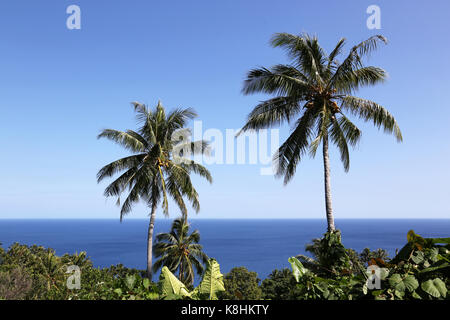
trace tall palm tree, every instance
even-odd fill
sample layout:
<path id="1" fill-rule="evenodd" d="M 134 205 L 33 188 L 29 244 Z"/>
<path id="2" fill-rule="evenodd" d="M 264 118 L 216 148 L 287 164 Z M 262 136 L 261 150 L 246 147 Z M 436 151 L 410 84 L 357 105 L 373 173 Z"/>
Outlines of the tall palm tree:
<path id="1" fill-rule="evenodd" d="M 179 280 L 187 285 L 193 285 L 194 279 L 194 269 L 196 269 L 198 275 L 202 275 L 204 268 L 204 264 L 208 262 L 208 257 L 202 250 L 202 245 L 198 244 L 200 240 L 200 233 L 196 230 L 189 234 L 189 226 L 184 216 L 173 221 L 170 233 L 161 233 L 156 236 L 156 242 L 153 248 L 155 256 L 159 258 L 153 265 L 153 272 L 155 272 L 164 266 L 168 267 L 170 271 L 174 273 L 178 270 Z"/>
<path id="2" fill-rule="evenodd" d="M 345 112 L 360 118 L 365 121 L 372 121 L 375 126 L 383 128 L 385 132 L 394 134 L 398 141 L 402 141 L 402 135 L 395 119 L 383 106 L 371 101 L 351 95 L 361 87 L 383 82 L 387 76 L 386 71 L 378 67 L 364 65 L 361 58 L 375 49 L 380 42 L 387 42 L 383 36 L 376 35 L 354 46 L 341 63 L 336 59 L 341 52 L 346 40 L 341 38 L 329 55 L 319 45 L 317 37 L 312 37 L 306 34 L 296 35 L 285 33 L 278 33 L 273 36 L 271 43 L 273 47 L 282 47 L 286 52 L 292 63 L 275 65 L 269 69 L 259 68 L 249 71 L 243 87 L 243 94 L 262 93 L 273 94 L 277 97 L 261 102 L 252 110 L 242 131 L 271 127 L 285 122 L 294 124 L 291 134 L 279 149 L 274 158 L 277 164 L 277 176 L 284 176 L 284 184 L 288 183 L 294 175 L 298 163 L 308 151 L 313 158 L 321 142 L 323 153 L 326 213 L 329 232 L 335 230 L 331 196 L 329 150 L 329 141 L 335 144 L 339 150 L 345 171 L 349 170 L 349 151 L 348 144 L 355 146 L 361 138 L 361 130 L 346 117 Z"/>
<path id="3" fill-rule="evenodd" d="M 187 136 L 190 132 L 185 126 L 187 121 L 196 117 L 196 113 L 191 109 L 177 109 L 167 114 L 160 101 L 154 110 L 150 110 L 146 105 L 136 102 L 132 103 L 137 114 L 137 120 L 140 126 L 137 132 L 131 130 L 123 131 L 104 129 L 97 138 L 106 138 L 115 142 L 132 152 L 132 155 L 115 161 L 103 167 L 97 174 L 98 182 L 122 172 L 120 176 L 107 186 L 104 193 L 106 197 L 118 197 L 117 204 L 121 205 L 120 220 L 131 211 L 132 205 L 143 199 L 150 209 L 147 245 L 147 274 L 150 280 L 152 276 L 152 244 L 157 205 L 162 204 L 163 213 L 168 216 L 168 196 L 172 197 L 184 215 L 187 215 L 187 209 L 184 201 L 184 197 L 189 200 L 194 209 L 198 212 L 200 208 L 197 192 L 192 184 L 190 176 L 192 172 L 205 178 L 212 184 L 212 178 L 210 172 L 203 166 L 191 160 L 188 155 L 205 153 L 208 149 L 208 144 L 204 141 L 191 142 Z M 127 195 L 125 201 L 121 204 L 120 197 L 125 191 Z"/>

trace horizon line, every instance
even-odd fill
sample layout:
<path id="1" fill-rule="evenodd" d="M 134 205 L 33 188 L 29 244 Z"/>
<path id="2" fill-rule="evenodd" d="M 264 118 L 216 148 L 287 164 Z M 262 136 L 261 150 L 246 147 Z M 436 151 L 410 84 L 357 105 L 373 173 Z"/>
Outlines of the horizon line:
<path id="1" fill-rule="evenodd" d="M 365 217 L 361 218 L 335 218 L 335 220 L 450 220 L 450 218 L 443 218 L 429 217 L 425 218 L 409 217 L 385 217 L 381 218 L 373 217 Z M 189 218 L 189 220 L 325 220 L 325 218 L 267 218 L 264 217 L 260 218 Z M 1 218 L 0 216 L 0 221 L 5 220 L 115 220 L 120 221 L 120 218 L 100 218 L 102 217 L 94 218 L 74 218 L 70 217 L 64 218 L 20 218 L 22 217 L 14 218 Z M 179 218 L 178 217 L 166 217 L 156 218 L 156 220 L 169 220 Z M 147 220 L 150 218 L 130 218 L 126 219 L 123 219 L 123 221 L 128 220 Z"/>

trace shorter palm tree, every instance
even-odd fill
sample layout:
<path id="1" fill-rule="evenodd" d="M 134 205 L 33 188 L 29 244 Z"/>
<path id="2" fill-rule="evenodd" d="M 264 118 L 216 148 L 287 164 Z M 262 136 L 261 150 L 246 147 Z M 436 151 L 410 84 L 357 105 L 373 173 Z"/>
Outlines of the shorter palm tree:
<path id="1" fill-rule="evenodd" d="M 131 151 L 132 155 L 117 160 L 103 167 L 97 174 L 98 182 L 121 173 L 105 190 L 105 197 L 118 197 L 117 205 L 121 205 L 120 220 L 131 211 L 133 205 L 143 200 L 151 210 L 147 236 L 147 277 L 152 280 L 153 242 L 153 236 L 157 207 L 162 203 L 163 214 L 168 216 L 169 212 L 168 197 L 172 197 L 183 214 L 187 216 L 187 209 L 184 198 L 190 201 L 196 213 L 200 210 L 199 196 L 192 183 L 190 175 L 194 172 L 212 183 L 211 173 L 202 165 L 190 159 L 190 155 L 207 153 L 209 149 L 207 141 L 189 141 L 190 131 L 186 126 L 187 121 L 193 119 L 197 116 L 193 109 L 177 109 L 167 114 L 160 101 L 153 110 L 142 104 L 134 102 L 133 106 L 137 114 L 137 118 L 140 128 L 136 131 L 131 130 L 123 131 L 104 129 L 98 137 L 111 140 Z M 122 204 L 120 198 L 125 192 L 127 195 L 125 200 Z"/>
<path id="2" fill-rule="evenodd" d="M 178 272 L 178 276 L 179 280 L 187 285 L 193 285 L 194 281 L 194 269 L 196 269 L 198 276 L 202 274 L 204 270 L 203 264 L 207 263 L 208 257 L 202 250 L 202 245 L 198 244 L 200 240 L 200 234 L 198 230 L 195 230 L 189 235 L 189 226 L 183 214 L 183 217 L 178 218 L 173 221 L 170 233 L 161 233 L 156 236 L 156 242 L 153 247 L 153 251 L 156 258 L 160 258 L 153 264 L 153 272 L 156 272 L 164 266 L 167 266 L 172 273 Z"/>

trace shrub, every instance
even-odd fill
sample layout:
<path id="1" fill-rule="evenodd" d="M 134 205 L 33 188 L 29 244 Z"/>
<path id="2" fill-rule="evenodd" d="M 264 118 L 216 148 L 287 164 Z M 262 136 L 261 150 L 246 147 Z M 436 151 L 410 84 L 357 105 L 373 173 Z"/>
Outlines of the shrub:
<path id="1" fill-rule="evenodd" d="M 222 299 L 254 300 L 262 299 L 262 292 L 258 285 L 260 281 L 256 272 L 249 271 L 244 267 L 236 267 L 232 269 L 225 275 L 224 279 L 225 291 L 222 295 Z"/>
<path id="2" fill-rule="evenodd" d="M 9 271 L 0 271 L 0 298 L 8 300 L 21 300 L 26 298 L 31 290 L 32 286 L 32 280 L 21 268 L 17 267 Z"/>
<path id="3" fill-rule="evenodd" d="M 340 258 L 334 265 L 327 258 L 342 250 L 335 250 L 340 245 L 333 243 L 331 255 L 325 253 L 326 249 L 322 244 L 327 243 L 330 236 L 325 235 L 324 240 L 315 241 L 319 253 L 318 260 L 304 259 L 305 264 L 293 257 L 289 259 L 293 270 L 293 275 L 297 282 L 297 287 L 300 291 L 299 299 L 374 299 L 378 300 L 443 299 L 450 299 L 448 293 L 450 282 L 450 238 L 422 238 L 411 230 L 407 236 L 408 242 L 392 260 L 387 261 L 385 251 L 380 249 L 373 252 L 365 249 L 359 256 L 353 251 L 347 251 L 348 260 L 355 266 L 359 267 L 359 271 L 354 269 L 348 271 L 342 268 L 340 273 L 336 272 L 345 260 Z M 367 273 L 365 269 L 361 268 L 361 263 L 365 262 L 379 270 L 377 277 L 380 281 L 380 287 L 370 290 L 368 284 L 373 281 L 371 272 Z M 325 262 L 327 269 L 323 270 L 321 262 Z"/>
<path id="4" fill-rule="evenodd" d="M 280 270 L 275 269 L 267 278 L 263 280 L 260 287 L 262 291 L 262 298 L 269 300 L 293 300 L 299 293 L 296 285 L 296 281 L 291 271 L 287 268 Z"/>

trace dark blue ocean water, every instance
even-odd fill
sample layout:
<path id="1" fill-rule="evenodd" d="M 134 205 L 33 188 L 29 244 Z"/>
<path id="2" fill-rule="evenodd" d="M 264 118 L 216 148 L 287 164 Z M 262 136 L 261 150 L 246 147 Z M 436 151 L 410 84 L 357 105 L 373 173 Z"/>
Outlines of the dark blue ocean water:
<path id="1" fill-rule="evenodd" d="M 192 229 L 199 229 L 201 236 L 201 243 L 209 256 L 217 259 L 220 264 L 222 273 L 228 272 L 232 267 L 243 266 L 258 273 L 260 278 L 264 278 L 275 268 L 289 267 L 287 260 L 290 256 L 305 252 L 303 247 L 314 238 L 320 237 L 326 230 L 326 220 L 300 219 L 296 220 L 191 220 Z M 55 249 L 57 254 L 71 253 L 83 251 L 87 252 L 96 267 L 104 267 L 120 263 L 133 268 L 145 269 L 146 257 L 146 238 L 148 221 L 128 219 L 121 223 L 117 220 L 0 220 L 0 242 L 5 249 L 14 242 L 31 245 L 36 244 Z M 396 248 L 400 249 L 406 242 L 406 233 L 411 229 L 424 237 L 450 237 L 450 220 L 357 220 L 336 220 L 337 228 L 342 231 L 342 239 L 345 246 L 359 251 L 366 247 L 373 249 L 384 248 L 393 256 Z M 156 220 L 155 232 L 169 232 L 171 219 Z"/>

